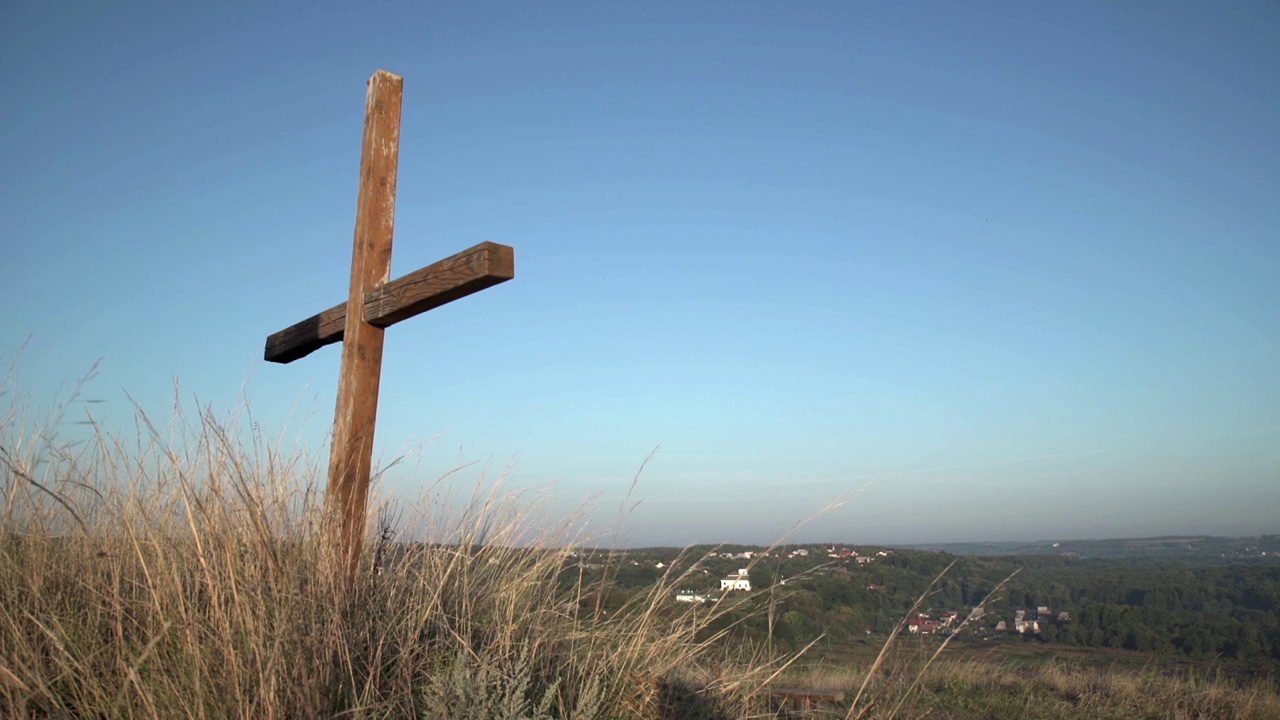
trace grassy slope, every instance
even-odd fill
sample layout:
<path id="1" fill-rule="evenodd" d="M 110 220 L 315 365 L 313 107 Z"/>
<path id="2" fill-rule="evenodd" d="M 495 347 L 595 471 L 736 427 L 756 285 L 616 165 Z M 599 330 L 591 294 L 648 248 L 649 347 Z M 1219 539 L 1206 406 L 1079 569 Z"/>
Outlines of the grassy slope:
<path id="1" fill-rule="evenodd" d="M 683 575 L 668 575 L 620 608 L 603 606 L 609 580 L 557 583 L 572 568 L 573 520 L 548 527 L 529 500 L 506 496 L 481 481 L 459 498 L 446 482 L 430 487 L 416 507 L 398 510 L 395 525 L 420 527 L 432 543 L 391 545 L 387 515 L 372 528 L 361 579 L 349 590 L 329 582 L 321 547 L 317 463 L 308 455 L 263 443 L 248 420 L 183 419 L 160 431 L 140 416 L 138 436 L 124 439 L 100 433 L 73 447 L 48 440 L 53 421 L 36 422 L 15 404 L 12 386 L 0 423 L 0 718 L 344 717 L 349 718 L 656 718 L 769 716 L 769 703 L 760 688 L 782 684 L 847 689 L 845 704 L 823 709 L 828 715 L 855 717 L 1232 717 L 1280 717 L 1274 686 L 1239 684 L 1211 676 L 1090 668 L 1057 662 L 1019 669 L 1004 660 L 941 660 L 921 674 L 929 653 L 906 641 L 891 647 L 856 709 L 848 703 L 868 676 L 871 658 L 852 658 L 841 666 L 786 667 L 787 658 L 768 658 L 744 648 L 727 648 L 713 628 L 723 608 L 672 609 L 668 598 L 697 570 L 699 558 L 685 558 Z"/>

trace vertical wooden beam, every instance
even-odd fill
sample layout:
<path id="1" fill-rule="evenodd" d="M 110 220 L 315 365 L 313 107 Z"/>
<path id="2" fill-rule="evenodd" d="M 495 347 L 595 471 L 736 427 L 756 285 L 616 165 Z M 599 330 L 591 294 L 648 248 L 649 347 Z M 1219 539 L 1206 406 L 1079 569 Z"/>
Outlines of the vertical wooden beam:
<path id="1" fill-rule="evenodd" d="M 363 538 L 383 347 L 384 329 L 364 322 L 364 294 L 387 282 L 390 278 L 403 78 L 379 69 L 368 82 L 350 287 L 347 301 L 341 369 L 337 397 L 325 511 L 330 546 L 338 551 L 332 560 L 349 581 L 356 575 Z"/>

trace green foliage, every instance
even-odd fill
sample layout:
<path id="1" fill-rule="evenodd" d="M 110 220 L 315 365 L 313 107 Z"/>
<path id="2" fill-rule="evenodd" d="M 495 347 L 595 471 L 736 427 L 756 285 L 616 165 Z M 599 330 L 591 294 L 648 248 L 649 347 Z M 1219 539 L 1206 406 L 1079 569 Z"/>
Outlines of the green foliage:
<path id="1" fill-rule="evenodd" d="M 1197 659 L 1227 658 L 1244 662 L 1280 664 L 1280 563 L 1251 560 L 1083 560 L 1055 556 L 957 557 L 935 552 L 900 550 L 861 566 L 852 558 L 828 558 L 825 546 L 809 545 L 809 557 L 786 558 L 787 547 L 760 561 L 751 569 L 755 587 L 770 588 L 767 597 L 755 592 L 738 611 L 744 617 L 773 602 L 776 610 L 772 627 L 763 619 L 739 622 L 730 633 L 732 639 L 795 651 L 821 633 L 828 644 L 855 643 L 871 632 L 881 637 L 895 626 L 925 587 L 954 559 L 957 565 L 934 587 L 923 610 L 934 615 L 947 609 L 965 617 L 999 582 L 1020 568 L 1020 573 L 959 640 L 965 643 L 981 636 L 999 638 L 992 628 L 1001 619 L 1011 624 L 1018 609 L 1040 622 L 1041 635 L 1025 638 L 1058 645 L 1124 649 Z M 708 583 L 742 564 L 742 560 L 708 561 Z M 639 550 L 627 554 L 643 568 L 669 555 L 671 551 Z M 618 577 L 622 591 L 635 591 L 648 581 L 641 572 Z M 1040 605 L 1052 609 L 1049 618 L 1036 618 Z M 857 548 L 865 555 L 873 555 L 874 548 Z M 1067 612 L 1070 620 L 1059 621 L 1059 612 Z M 786 579 L 786 586 L 772 584 Z"/>
<path id="2" fill-rule="evenodd" d="M 499 666 L 485 663 L 470 654 L 459 654 L 446 668 L 431 675 L 420 689 L 424 702 L 419 715 L 424 720 L 552 720 L 551 710 L 556 704 L 558 683 L 554 682 L 538 690 L 540 680 L 535 674 L 533 662 L 527 652 Z M 573 717 L 596 717 L 602 696 L 598 682 L 583 698 L 589 706 L 569 715 Z"/>

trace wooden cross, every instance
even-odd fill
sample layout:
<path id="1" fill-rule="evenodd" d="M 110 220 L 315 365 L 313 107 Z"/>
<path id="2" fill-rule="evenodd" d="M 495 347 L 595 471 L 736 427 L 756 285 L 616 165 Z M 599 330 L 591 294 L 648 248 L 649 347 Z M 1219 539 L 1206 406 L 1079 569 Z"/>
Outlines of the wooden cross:
<path id="1" fill-rule="evenodd" d="M 390 275 L 403 78 L 379 69 L 368 82 L 350 287 L 347 301 L 267 337 L 264 358 L 270 362 L 290 363 L 327 344 L 343 341 L 325 509 L 327 539 L 348 580 L 356 575 L 363 538 L 385 327 L 515 277 L 513 248 L 488 241 L 392 281 Z"/>

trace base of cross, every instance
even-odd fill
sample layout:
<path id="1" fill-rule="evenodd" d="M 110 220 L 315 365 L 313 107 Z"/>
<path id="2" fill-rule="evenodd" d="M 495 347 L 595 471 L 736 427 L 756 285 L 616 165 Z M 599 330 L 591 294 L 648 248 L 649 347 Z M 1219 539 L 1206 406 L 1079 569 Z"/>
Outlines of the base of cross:
<path id="1" fill-rule="evenodd" d="M 775 688 L 767 687 L 760 691 L 761 695 L 773 701 L 778 705 L 777 710 L 788 714 L 799 713 L 798 717 L 810 717 L 816 712 L 819 703 L 837 703 L 844 699 L 844 691 L 836 690 L 816 690 L 793 688 Z"/>

